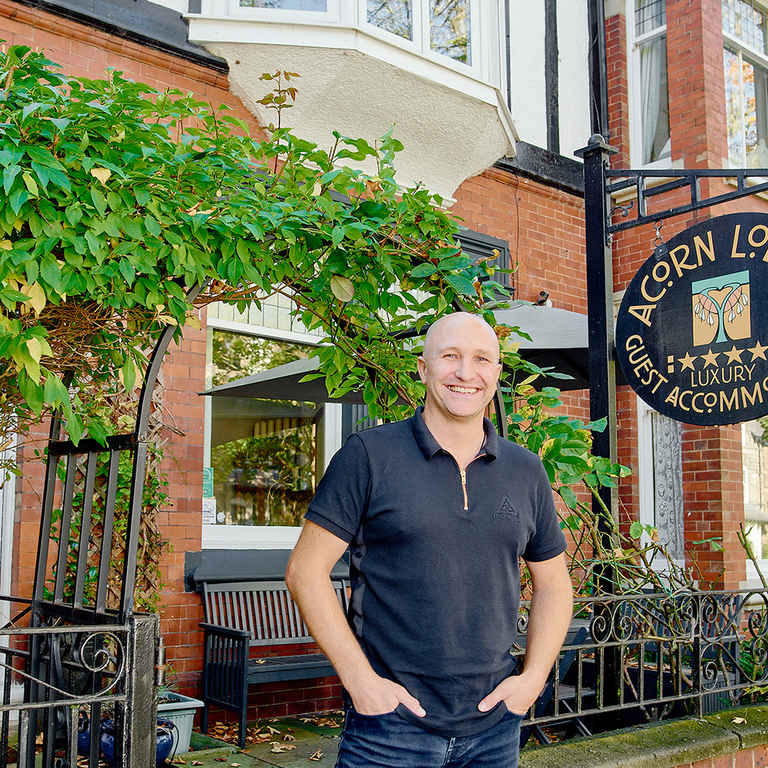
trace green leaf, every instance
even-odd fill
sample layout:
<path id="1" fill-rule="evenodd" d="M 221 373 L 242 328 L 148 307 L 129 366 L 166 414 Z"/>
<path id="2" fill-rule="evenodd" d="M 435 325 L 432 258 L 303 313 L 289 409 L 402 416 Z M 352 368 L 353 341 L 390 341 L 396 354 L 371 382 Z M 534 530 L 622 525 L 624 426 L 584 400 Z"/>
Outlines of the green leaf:
<path id="1" fill-rule="evenodd" d="M 355 292 L 355 288 L 354 284 L 350 279 L 340 275 L 333 275 L 330 280 L 330 287 L 333 294 L 338 300 L 345 303 L 350 301 L 354 298 Z"/>
<path id="2" fill-rule="evenodd" d="M 90 189 L 90 196 L 94 206 L 100 215 L 103 216 L 106 214 L 107 202 L 105 197 L 98 188 L 92 185 Z"/>
<path id="3" fill-rule="evenodd" d="M 473 282 L 461 275 L 450 274 L 445 276 L 445 281 L 459 293 L 464 295 L 475 296 L 476 294 Z"/>
<path id="4" fill-rule="evenodd" d="M 29 198 L 29 192 L 24 187 L 16 190 L 9 196 L 9 202 L 14 213 L 18 215 L 22 207 L 27 201 Z"/>
<path id="5" fill-rule="evenodd" d="M 638 521 L 634 521 L 631 525 L 629 530 L 629 534 L 631 538 L 638 539 L 641 537 L 643 530 L 642 524 Z"/>
<path id="6" fill-rule="evenodd" d="M 422 278 L 427 277 L 433 274 L 437 271 L 437 267 L 430 262 L 425 262 L 415 267 L 410 273 L 412 278 Z"/>

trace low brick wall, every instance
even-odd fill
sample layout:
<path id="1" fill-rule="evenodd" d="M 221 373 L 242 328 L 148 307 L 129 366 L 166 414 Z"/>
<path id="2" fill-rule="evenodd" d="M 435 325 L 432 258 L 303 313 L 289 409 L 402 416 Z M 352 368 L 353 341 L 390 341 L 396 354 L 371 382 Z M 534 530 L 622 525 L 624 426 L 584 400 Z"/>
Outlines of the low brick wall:
<path id="1" fill-rule="evenodd" d="M 520 762 L 521 768 L 661 768 L 768 768 L 768 705 L 755 705 L 717 713 L 700 719 L 693 718 L 643 726 L 614 732 L 609 735 L 584 738 L 523 750 Z"/>

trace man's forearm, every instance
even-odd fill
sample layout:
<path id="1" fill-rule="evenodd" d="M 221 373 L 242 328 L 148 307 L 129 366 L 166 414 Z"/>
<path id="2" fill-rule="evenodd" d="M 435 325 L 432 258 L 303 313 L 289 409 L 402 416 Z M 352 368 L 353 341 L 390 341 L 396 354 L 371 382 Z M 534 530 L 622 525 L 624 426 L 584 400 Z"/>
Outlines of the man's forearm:
<path id="1" fill-rule="evenodd" d="M 289 562 L 286 574 L 286 582 L 313 637 L 332 663 L 359 712 L 373 715 L 393 711 L 402 703 L 420 717 L 425 714 L 418 701 L 401 686 L 376 674 L 349 626 L 330 579 L 332 568 L 346 548 L 344 542 L 313 523 L 307 522 Z"/>
<path id="2" fill-rule="evenodd" d="M 349 680 L 373 671 L 349 626 L 328 573 L 321 563 L 314 562 L 298 548 L 291 558 L 286 574 L 286 582 L 312 635 L 323 652 L 327 655 L 340 677 L 345 687 L 349 687 Z"/>
<path id="3" fill-rule="evenodd" d="M 533 680 L 540 681 L 543 686 L 563 644 L 572 616 L 572 591 L 570 582 L 559 581 L 534 592 L 530 607 L 527 631 L 524 671 Z"/>

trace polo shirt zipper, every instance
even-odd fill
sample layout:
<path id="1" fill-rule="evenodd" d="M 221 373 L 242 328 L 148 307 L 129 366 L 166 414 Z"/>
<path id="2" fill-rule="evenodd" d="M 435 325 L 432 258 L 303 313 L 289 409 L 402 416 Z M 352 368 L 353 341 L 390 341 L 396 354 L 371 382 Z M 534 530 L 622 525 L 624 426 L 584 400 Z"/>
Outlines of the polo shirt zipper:
<path id="1" fill-rule="evenodd" d="M 464 502 L 464 510 L 468 512 L 468 493 L 467 484 L 466 469 L 460 471 Z M 481 455 L 485 455 L 484 453 L 480 454 L 470 461 L 467 467 L 473 462 Z"/>

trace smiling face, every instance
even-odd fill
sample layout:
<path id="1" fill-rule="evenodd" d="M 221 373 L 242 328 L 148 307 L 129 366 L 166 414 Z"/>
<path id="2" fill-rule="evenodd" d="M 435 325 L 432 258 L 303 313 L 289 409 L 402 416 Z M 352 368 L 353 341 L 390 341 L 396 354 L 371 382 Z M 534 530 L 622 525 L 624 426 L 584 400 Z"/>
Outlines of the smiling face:
<path id="1" fill-rule="evenodd" d="M 419 374 L 427 389 L 425 411 L 444 420 L 466 422 L 481 418 L 494 394 L 501 369 L 498 340 L 492 328 L 482 319 L 468 313 L 455 313 L 441 319 L 431 327 L 425 339 L 423 354 L 418 360 Z"/>

